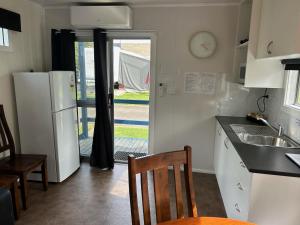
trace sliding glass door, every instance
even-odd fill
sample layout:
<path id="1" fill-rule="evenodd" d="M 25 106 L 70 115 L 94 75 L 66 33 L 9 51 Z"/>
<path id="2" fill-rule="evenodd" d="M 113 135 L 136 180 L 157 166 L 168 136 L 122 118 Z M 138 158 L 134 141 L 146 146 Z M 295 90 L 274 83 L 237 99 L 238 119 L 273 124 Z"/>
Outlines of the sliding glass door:
<path id="1" fill-rule="evenodd" d="M 95 84 L 94 61 L 94 46 L 93 42 L 79 41 L 75 42 L 76 65 L 77 87 L 77 99 L 79 122 L 79 129 L 80 151 L 80 155 L 84 157 L 89 157 L 91 153 L 95 118 Z"/>

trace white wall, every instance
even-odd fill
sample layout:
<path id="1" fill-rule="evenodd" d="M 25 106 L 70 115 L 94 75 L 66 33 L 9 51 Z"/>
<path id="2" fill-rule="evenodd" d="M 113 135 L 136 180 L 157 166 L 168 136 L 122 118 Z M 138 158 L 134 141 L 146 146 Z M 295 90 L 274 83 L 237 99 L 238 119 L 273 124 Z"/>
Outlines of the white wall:
<path id="1" fill-rule="evenodd" d="M 37 71 L 42 70 L 44 66 L 43 51 L 44 17 L 44 9 L 37 4 L 26 0 L 0 0 L 0 7 L 6 9 L 7 9 L 21 14 L 22 28 L 22 32 L 11 32 L 11 42 L 13 50 L 11 51 L 0 51 L 0 104 L 3 104 L 9 125 L 12 131 L 16 144 L 18 150 L 19 148 L 19 140 L 17 128 L 17 119 L 13 84 L 12 77 L 12 72 L 21 71 L 28 71 L 32 69 Z"/>
<path id="2" fill-rule="evenodd" d="M 134 8 L 134 30 L 154 30 L 157 35 L 157 84 L 166 78 L 175 83 L 177 90 L 176 95 L 167 95 L 161 98 L 157 96 L 155 109 L 156 113 L 155 118 L 155 152 L 163 152 L 181 148 L 185 145 L 191 145 L 193 148 L 193 167 L 199 170 L 213 172 L 213 149 L 215 130 L 215 121 L 214 117 L 217 111 L 216 96 L 209 96 L 193 94 L 183 94 L 184 81 L 183 76 L 184 72 L 223 72 L 228 74 L 229 81 L 233 79 L 231 73 L 233 61 L 233 51 L 234 47 L 237 22 L 237 6 L 222 6 L 217 6 L 164 7 L 140 7 Z M 188 50 L 188 44 L 189 40 L 194 33 L 202 30 L 206 30 L 215 34 L 218 42 L 218 46 L 216 54 L 212 57 L 208 59 L 197 59 L 191 56 Z M 50 45 L 50 28 L 70 28 L 69 14 L 69 10 L 66 8 L 57 9 L 53 8 L 51 9 L 46 9 L 46 26 L 48 39 L 47 42 Z M 51 62 L 50 46 L 46 55 L 46 62 L 49 69 Z"/>
<path id="3" fill-rule="evenodd" d="M 233 52 L 235 41 L 237 14 L 237 7 L 233 6 L 215 6 L 211 7 L 207 6 L 201 7 L 194 7 L 136 8 L 134 11 L 134 23 L 135 29 L 145 30 L 153 30 L 157 31 L 157 83 L 161 82 L 165 78 L 169 79 L 175 83 L 177 90 L 176 95 L 168 95 L 162 98 L 157 97 L 156 101 L 155 142 L 155 151 L 159 152 L 168 151 L 181 148 L 185 145 L 191 145 L 193 149 L 193 168 L 205 171 L 213 171 L 213 150 L 215 130 L 216 96 L 210 96 L 184 93 L 184 72 L 196 72 L 200 71 L 213 72 L 223 72 L 228 73 L 230 78 L 233 61 Z M 188 46 L 189 40 L 194 33 L 201 30 L 206 30 L 215 34 L 218 42 L 218 46 L 216 54 L 212 57 L 208 59 L 196 59 L 189 53 Z"/>

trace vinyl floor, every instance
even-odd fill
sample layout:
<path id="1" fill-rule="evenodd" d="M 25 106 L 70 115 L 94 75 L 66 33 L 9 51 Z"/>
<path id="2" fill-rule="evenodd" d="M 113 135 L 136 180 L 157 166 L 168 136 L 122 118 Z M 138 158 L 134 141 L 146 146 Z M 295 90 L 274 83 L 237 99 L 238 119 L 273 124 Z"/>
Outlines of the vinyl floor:
<path id="1" fill-rule="evenodd" d="M 30 187 L 29 200 L 30 204 L 29 209 L 21 212 L 21 218 L 17 221 L 16 225 L 131 225 L 130 208 L 128 188 L 128 169 L 126 164 L 116 164 L 114 170 L 110 171 L 105 171 L 91 168 L 88 163 L 82 163 L 81 168 L 71 177 L 61 184 L 50 184 L 48 192 L 43 192 L 41 183 L 30 183 Z M 193 178 L 199 215 L 224 217 L 225 213 L 215 176 L 207 174 L 193 173 Z M 170 189 L 174 190 L 174 185 L 170 176 Z M 171 190 L 171 199 L 173 204 L 175 193 Z M 151 199 L 150 204 L 152 209 L 155 200 Z M 155 219 L 155 213 L 153 209 L 151 213 L 153 219 Z M 172 209 L 172 214 L 175 215 L 174 203 Z M 153 192 L 150 185 L 150 194 Z"/>

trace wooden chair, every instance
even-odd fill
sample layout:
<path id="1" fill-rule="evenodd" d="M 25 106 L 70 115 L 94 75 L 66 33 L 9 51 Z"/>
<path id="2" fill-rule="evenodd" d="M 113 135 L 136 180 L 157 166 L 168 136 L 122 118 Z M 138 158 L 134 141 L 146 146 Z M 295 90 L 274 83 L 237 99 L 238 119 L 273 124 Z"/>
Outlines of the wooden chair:
<path id="1" fill-rule="evenodd" d="M 156 213 L 156 217 L 157 223 L 160 223 L 171 220 L 170 203 L 170 197 L 168 180 L 168 167 L 173 165 L 175 182 L 176 202 L 177 218 L 179 219 L 184 217 L 181 178 L 180 165 L 184 164 L 184 175 L 186 186 L 186 190 L 188 213 L 189 217 L 197 217 L 197 210 L 195 200 L 195 196 L 193 186 L 191 160 L 191 147 L 185 145 L 184 150 L 164 153 L 138 158 L 136 159 L 130 156 L 128 158 L 129 182 L 129 188 L 131 209 L 132 225 L 140 225 L 138 208 L 136 182 L 136 175 L 141 173 L 141 183 L 142 197 L 144 220 L 144 225 L 151 225 L 148 185 L 148 178 L 147 171 L 153 171 L 154 189 Z"/>
<path id="2" fill-rule="evenodd" d="M 16 175 L 20 178 L 20 182 L 21 196 L 23 204 L 23 208 L 26 209 L 28 208 L 28 184 L 27 177 L 29 173 L 33 172 L 42 173 L 42 179 L 44 190 L 46 191 L 48 187 L 48 180 L 46 155 L 40 155 L 18 154 L 15 153 L 15 147 L 12 135 L 8 126 L 3 107 L 3 105 L 0 105 L 0 153 L 10 150 L 10 156 L 0 159 L 0 174 L 9 174 Z M 41 171 L 34 171 L 39 167 L 41 167 Z"/>
<path id="3" fill-rule="evenodd" d="M 185 146 L 183 150 L 136 158 L 129 156 L 128 161 L 129 187 L 131 211 L 132 225 L 140 225 L 137 195 L 136 176 L 137 174 L 141 174 L 141 188 L 144 223 L 146 225 L 151 225 L 151 219 L 148 186 L 148 171 L 153 171 L 154 194 L 155 202 L 157 224 L 162 225 L 253 225 L 255 224 L 225 218 L 203 217 L 197 217 L 197 209 L 195 201 L 195 195 L 193 187 L 191 155 L 191 147 Z M 170 203 L 170 196 L 168 184 L 168 169 L 171 165 L 174 170 L 175 186 L 176 202 L 177 220 L 171 220 Z M 183 203 L 180 166 L 184 164 L 184 175 L 186 190 L 188 213 L 188 218 L 184 218 Z"/>

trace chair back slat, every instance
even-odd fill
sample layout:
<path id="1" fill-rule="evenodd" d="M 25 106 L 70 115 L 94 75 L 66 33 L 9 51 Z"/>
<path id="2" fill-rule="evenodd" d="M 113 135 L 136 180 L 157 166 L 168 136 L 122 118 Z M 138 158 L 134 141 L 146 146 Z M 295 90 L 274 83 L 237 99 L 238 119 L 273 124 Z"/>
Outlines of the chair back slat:
<path id="1" fill-rule="evenodd" d="M 6 151 L 6 150 L 10 150 L 10 155 L 12 158 L 15 154 L 15 147 L 12 135 L 9 128 L 5 115 L 3 105 L 0 105 L 0 144 L 0 153 Z"/>
<path id="2" fill-rule="evenodd" d="M 181 176 L 180 165 L 176 164 L 173 168 L 174 168 L 174 175 L 175 189 L 176 199 L 176 203 L 177 219 L 180 219 L 184 217 L 183 204 L 182 190 L 181 183 Z"/>
<path id="3" fill-rule="evenodd" d="M 150 207 L 149 198 L 148 183 L 148 179 L 147 172 L 143 172 L 145 173 L 141 173 L 141 187 L 142 195 L 143 211 L 144 221 L 144 225 L 151 225 L 151 220 Z"/>
<path id="4" fill-rule="evenodd" d="M 154 190 L 155 199 L 156 215 L 157 222 L 159 223 L 163 222 L 168 221 L 171 219 L 170 206 L 170 200 L 168 176 L 168 167 L 163 167 L 165 168 L 155 169 L 153 170 Z"/>
<path id="5" fill-rule="evenodd" d="M 191 165 L 191 160 L 192 162 L 191 155 L 191 147 L 187 146 L 185 146 L 185 147 L 187 154 L 187 159 L 188 163 L 184 165 L 184 171 L 186 187 L 187 202 L 188 208 L 188 215 L 191 217 L 196 217 L 198 216 L 197 211 L 196 203 L 192 177 L 192 168 L 189 166 L 187 165 Z"/>
<path id="6" fill-rule="evenodd" d="M 7 145 L 7 140 L 4 130 L 1 119 L 0 121 L 0 147 L 3 147 Z"/>
<path id="7" fill-rule="evenodd" d="M 140 225 L 139 215 L 138 206 L 137 196 L 136 177 L 136 173 L 130 173 L 130 172 L 128 173 L 129 177 L 129 183 L 130 201 L 131 209 L 132 225 Z M 132 157 L 128 157 L 128 170 L 130 171 L 134 171 L 136 170 L 134 160 L 136 160 Z"/>
<path id="8" fill-rule="evenodd" d="M 197 217 L 197 211 L 193 186 L 192 176 L 191 153 L 191 147 L 185 145 L 184 150 L 169 152 L 148 156 L 137 158 L 130 156 L 128 158 L 129 182 L 129 188 L 131 209 L 132 225 L 140 225 L 137 195 L 136 176 L 137 174 L 141 174 L 141 183 L 142 199 L 144 219 L 144 225 L 151 225 L 151 217 L 149 200 L 148 179 L 147 171 L 153 171 L 153 176 L 154 194 L 156 213 L 156 222 L 159 223 L 171 220 L 170 196 L 169 185 L 169 172 L 168 167 L 172 165 L 174 171 L 176 202 L 177 218 L 184 218 L 183 201 L 180 165 L 184 165 L 184 173 L 189 217 Z"/>

